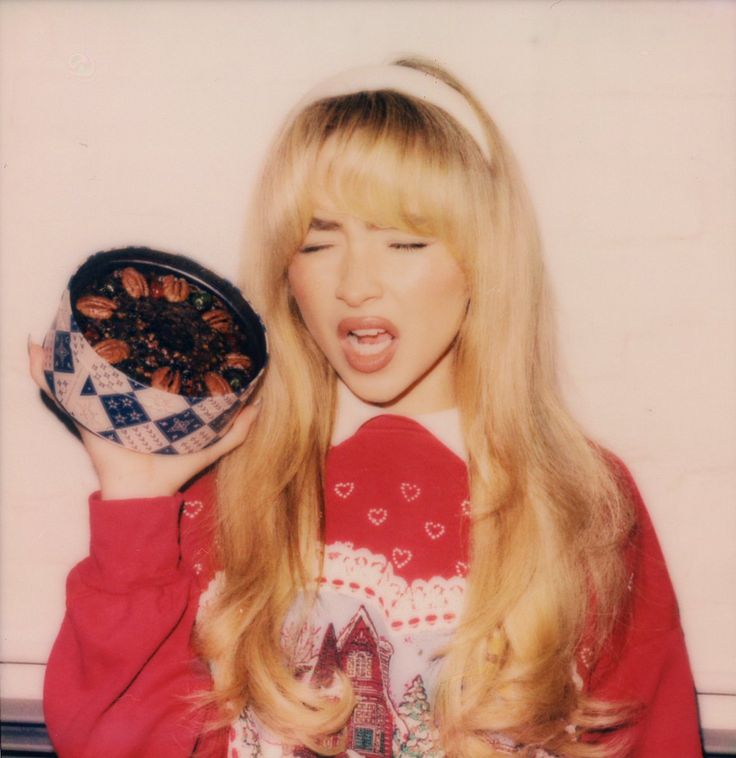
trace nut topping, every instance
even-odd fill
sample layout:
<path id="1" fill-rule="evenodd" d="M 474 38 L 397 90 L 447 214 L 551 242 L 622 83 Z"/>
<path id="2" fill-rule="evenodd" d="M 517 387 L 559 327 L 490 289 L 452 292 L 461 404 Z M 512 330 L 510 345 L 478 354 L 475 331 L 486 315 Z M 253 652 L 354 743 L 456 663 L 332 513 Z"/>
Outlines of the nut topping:
<path id="1" fill-rule="evenodd" d="M 153 372 L 151 376 L 151 387 L 175 394 L 179 393 L 181 386 L 181 376 L 180 372 L 169 367 L 160 367 Z"/>
<path id="2" fill-rule="evenodd" d="M 98 295 L 86 295 L 79 298 L 76 302 L 76 307 L 79 312 L 88 317 L 100 320 L 109 319 L 112 315 L 117 306 L 113 301 L 105 297 Z"/>
<path id="3" fill-rule="evenodd" d="M 223 309 L 216 308 L 208 311 L 202 315 L 203 320 L 214 330 L 221 333 L 227 333 L 231 331 L 232 327 L 232 319 L 229 313 Z"/>
<path id="4" fill-rule="evenodd" d="M 251 357 L 248 338 L 241 327 L 238 317 L 220 295 L 207 289 L 178 270 L 161 268 L 153 264 L 129 260 L 114 269 L 106 268 L 75 295 L 75 313 L 80 330 L 89 344 L 102 357 L 134 381 L 160 391 L 191 398 L 241 394 L 252 379 L 255 358 Z"/>
<path id="5" fill-rule="evenodd" d="M 136 269 L 132 267 L 127 267 L 121 271 L 121 279 L 122 285 L 126 292 L 134 299 L 138 299 L 149 295 L 149 288 L 146 278 Z"/>
<path id="6" fill-rule="evenodd" d="M 130 349 L 127 343 L 119 339 L 109 338 L 97 343 L 94 348 L 98 355 L 111 364 L 115 364 L 126 359 L 130 356 Z"/>
<path id="7" fill-rule="evenodd" d="M 213 371 L 205 373 L 204 378 L 204 382 L 211 396 L 216 396 L 231 394 L 232 390 L 226 379 L 218 373 Z"/>
<path id="8" fill-rule="evenodd" d="M 190 289 L 187 281 L 172 275 L 168 275 L 163 277 L 161 281 L 162 287 L 162 293 L 165 299 L 170 302 L 184 302 L 189 296 Z"/>
<path id="9" fill-rule="evenodd" d="M 228 353 L 225 357 L 224 364 L 226 368 L 230 368 L 244 370 L 249 370 L 252 364 L 252 362 L 249 356 L 238 353 Z"/>

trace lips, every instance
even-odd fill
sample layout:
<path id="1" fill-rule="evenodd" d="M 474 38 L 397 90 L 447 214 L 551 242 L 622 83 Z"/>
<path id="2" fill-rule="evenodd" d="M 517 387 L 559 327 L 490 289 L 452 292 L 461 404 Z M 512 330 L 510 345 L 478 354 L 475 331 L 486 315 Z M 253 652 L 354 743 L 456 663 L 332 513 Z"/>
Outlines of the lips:
<path id="1" fill-rule="evenodd" d="M 380 317 L 348 317 L 340 321 L 337 329 L 340 342 L 347 362 L 353 369 L 362 373 L 371 373 L 381 370 L 391 361 L 396 350 L 398 338 L 398 331 L 395 325 L 390 321 Z"/>

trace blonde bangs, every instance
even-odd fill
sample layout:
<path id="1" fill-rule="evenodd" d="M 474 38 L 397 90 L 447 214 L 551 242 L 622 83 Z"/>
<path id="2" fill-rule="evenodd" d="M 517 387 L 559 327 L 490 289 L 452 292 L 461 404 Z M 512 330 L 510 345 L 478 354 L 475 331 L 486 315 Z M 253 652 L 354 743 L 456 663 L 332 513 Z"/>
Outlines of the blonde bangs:
<path id="1" fill-rule="evenodd" d="M 464 230 L 477 226 L 472 217 L 479 187 L 487 183 L 488 167 L 479 149 L 443 111 L 435 106 L 411 101 L 397 93 L 385 91 L 359 94 L 317 102 L 298 116 L 284 135 L 281 152 L 287 160 L 280 161 L 281 175 L 275 180 L 281 199 L 289 195 L 295 204 L 291 209 L 281 208 L 294 220 L 299 219 L 299 230 L 294 229 L 292 254 L 305 235 L 314 210 L 327 202 L 338 211 L 356 216 L 369 223 L 442 239 L 459 254 L 472 247 L 463 237 Z M 284 241 L 284 224 L 281 218 L 279 238 Z"/>

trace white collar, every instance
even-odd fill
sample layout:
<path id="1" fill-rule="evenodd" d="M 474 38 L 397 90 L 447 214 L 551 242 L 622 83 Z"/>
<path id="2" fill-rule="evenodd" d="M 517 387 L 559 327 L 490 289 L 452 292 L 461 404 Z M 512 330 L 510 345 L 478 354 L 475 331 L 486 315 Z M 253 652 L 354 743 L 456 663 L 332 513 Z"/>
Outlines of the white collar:
<path id="1" fill-rule="evenodd" d="M 333 446 L 340 444 L 355 434 L 364 423 L 371 419 L 385 414 L 402 415 L 415 421 L 421 425 L 443 444 L 464 461 L 467 461 L 467 453 L 461 427 L 459 411 L 455 408 L 416 415 L 394 414 L 379 407 L 365 402 L 355 396 L 343 382 L 338 379 L 337 403 L 336 416 L 331 442 Z"/>

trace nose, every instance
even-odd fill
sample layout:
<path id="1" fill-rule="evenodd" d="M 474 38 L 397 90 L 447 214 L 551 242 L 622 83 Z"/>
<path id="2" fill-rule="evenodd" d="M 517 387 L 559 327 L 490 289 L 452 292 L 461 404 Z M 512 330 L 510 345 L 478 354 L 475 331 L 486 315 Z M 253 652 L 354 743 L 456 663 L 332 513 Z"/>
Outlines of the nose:
<path id="1" fill-rule="evenodd" d="M 340 264 L 340 268 L 335 295 L 339 299 L 352 307 L 357 307 L 369 301 L 379 298 L 382 294 L 383 290 L 377 256 L 372 255 L 368 245 L 352 243 L 347 245 Z"/>

